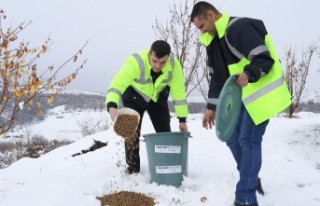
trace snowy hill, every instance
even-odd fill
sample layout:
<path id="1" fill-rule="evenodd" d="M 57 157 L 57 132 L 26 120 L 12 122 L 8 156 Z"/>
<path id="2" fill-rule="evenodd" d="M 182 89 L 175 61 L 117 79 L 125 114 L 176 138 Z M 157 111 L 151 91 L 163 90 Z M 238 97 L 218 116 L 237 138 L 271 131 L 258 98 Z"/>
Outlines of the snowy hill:
<path id="1" fill-rule="evenodd" d="M 154 198 L 157 206 L 179 205 L 188 206 L 213 206 L 217 205 L 226 206 L 231 206 L 233 201 L 235 185 L 238 178 L 235 163 L 226 145 L 217 139 L 214 130 L 206 130 L 201 127 L 201 114 L 190 114 L 188 125 L 192 136 L 189 140 L 188 167 L 188 177 L 185 177 L 182 186 L 178 188 L 150 183 L 150 178 L 145 143 L 141 141 L 141 173 L 133 175 L 128 175 L 124 173 L 125 165 L 124 156 L 123 139 L 115 134 L 112 128 L 82 138 L 78 122 L 97 119 L 108 121 L 108 115 L 105 110 L 97 111 L 92 110 L 67 112 L 61 106 L 52 109 L 44 121 L 31 126 L 34 133 L 40 133 L 47 138 L 66 138 L 74 141 L 74 143 L 56 149 L 36 159 L 24 158 L 4 169 L 0 169 L 0 206 L 7 206 L 25 205 L 30 206 L 68 206 L 72 205 L 81 206 L 99 206 L 100 202 L 96 197 L 124 190 L 142 193 Z M 299 113 L 297 118 L 291 119 L 280 117 L 272 118 L 263 140 L 263 163 L 260 176 L 266 195 L 257 197 L 261 206 L 316 206 L 320 205 L 320 115 L 311 113 Z M 106 146 L 91 152 L 73 157 L 72 155 L 90 147 L 95 139 L 107 143 Z M 146 114 L 141 134 L 153 133 L 152 124 Z M 173 116 L 172 121 L 172 129 L 178 132 L 178 121 Z M 206 201 L 201 201 L 201 197 L 206 197 Z"/>

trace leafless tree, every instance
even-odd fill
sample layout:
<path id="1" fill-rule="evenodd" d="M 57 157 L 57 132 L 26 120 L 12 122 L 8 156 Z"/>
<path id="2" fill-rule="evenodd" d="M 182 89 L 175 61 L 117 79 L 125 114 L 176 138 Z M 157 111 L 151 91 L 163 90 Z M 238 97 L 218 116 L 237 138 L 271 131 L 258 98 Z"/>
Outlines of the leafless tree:
<path id="1" fill-rule="evenodd" d="M 199 91 L 206 100 L 207 91 L 209 82 L 209 76 L 206 64 L 206 57 L 205 48 L 198 43 L 199 33 L 196 28 L 192 26 L 192 22 L 190 20 L 190 14 L 188 1 L 184 0 L 184 4 L 177 5 L 174 2 L 173 7 L 169 7 L 170 9 L 170 17 L 169 22 L 167 22 L 165 26 L 156 19 L 155 25 L 153 28 L 157 36 L 162 39 L 168 41 L 172 45 L 174 53 L 179 60 L 181 64 L 184 71 L 185 81 L 186 88 L 188 97 L 195 89 Z M 200 0 L 192 0 L 192 6 Z"/>
<path id="2" fill-rule="evenodd" d="M 296 53 L 291 46 L 286 49 L 285 53 L 286 73 L 285 77 L 287 82 L 288 88 L 292 96 L 292 103 L 288 109 L 288 118 L 292 118 L 295 111 L 299 105 L 302 97 L 304 96 L 307 91 L 306 84 L 312 58 L 317 51 L 318 47 L 314 44 L 312 44 L 306 49 L 302 49 L 301 59 L 297 59 Z"/>
<path id="3" fill-rule="evenodd" d="M 36 105 L 37 109 L 36 113 L 40 115 L 44 114 L 41 108 L 40 98 L 47 98 L 47 103 L 51 103 L 54 99 L 58 97 L 59 91 L 64 87 L 72 82 L 76 77 L 78 73 L 83 67 L 86 61 L 85 59 L 82 63 L 78 63 L 78 58 L 82 53 L 82 51 L 88 42 L 85 43 L 83 47 L 70 58 L 58 67 L 50 66 L 47 68 L 38 69 L 37 60 L 47 53 L 51 45 L 51 41 L 49 37 L 40 47 L 31 47 L 29 42 L 17 42 L 18 36 L 31 22 L 26 23 L 22 22 L 17 26 L 13 28 L 2 28 L 2 22 L 6 20 L 6 15 L 4 11 L 0 9 L 0 136 L 5 135 L 8 130 L 14 126 L 15 118 L 21 107 Z M 63 78 L 57 78 L 57 74 L 68 64 L 74 64 L 75 69 Z"/>

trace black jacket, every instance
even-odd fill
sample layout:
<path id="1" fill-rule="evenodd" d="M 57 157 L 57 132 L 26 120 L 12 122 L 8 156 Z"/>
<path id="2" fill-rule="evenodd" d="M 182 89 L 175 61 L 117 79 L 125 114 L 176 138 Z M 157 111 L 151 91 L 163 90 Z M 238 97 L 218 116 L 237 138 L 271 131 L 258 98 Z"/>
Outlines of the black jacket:
<path id="1" fill-rule="evenodd" d="M 261 20 L 246 18 L 239 18 L 230 25 L 230 22 L 237 17 L 230 17 L 229 25 L 226 29 L 226 34 L 218 39 L 218 33 L 216 36 L 206 48 L 208 57 L 208 67 L 211 67 L 213 72 L 210 73 L 211 80 L 209 85 L 208 98 L 217 100 L 225 82 L 230 75 L 228 69 L 228 65 L 234 64 L 240 61 L 240 58 L 233 53 L 230 48 L 230 45 L 245 57 L 251 61 L 250 64 L 246 65 L 244 69 L 248 76 L 250 83 L 258 81 L 261 76 L 267 74 L 270 70 L 274 62 L 274 61 L 270 55 L 269 50 L 252 56 L 254 49 L 260 46 L 265 46 L 265 36 L 267 35 L 267 31 L 262 21 Z M 216 104 L 208 102 L 207 108 L 210 109 L 215 110 Z M 227 43 L 228 40 L 229 46 Z"/>

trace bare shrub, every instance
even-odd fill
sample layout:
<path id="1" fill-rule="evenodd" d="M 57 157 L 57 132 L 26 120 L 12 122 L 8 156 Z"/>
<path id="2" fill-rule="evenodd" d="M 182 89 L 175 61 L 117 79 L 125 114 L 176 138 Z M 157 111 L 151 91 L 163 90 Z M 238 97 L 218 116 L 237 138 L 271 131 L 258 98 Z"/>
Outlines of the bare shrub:
<path id="1" fill-rule="evenodd" d="M 310 64 L 313 56 L 317 52 L 318 48 L 315 44 L 311 44 L 307 49 L 302 49 L 301 56 L 298 60 L 296 53 L 292 47 L 287 48 L 285 52 L 286 74 L 285 76 L 288 87 L 292 97 L 292 103 L 288 109 L 288 118 L 292 118 L 294 113 L 300 104 L 302 98 L 307 90 L 306 86 L 308 74 L 309 74 Z"/>
<path id="2" fill-rule="evenodd" d="M 61 146 L 66 145 L 71 143 L 71 141 L 65 140 L 50 140 L 46 139 L 43 135 L 34 135 L 28 139 L 22 138 L 12 141 L 4 142 L 0 142 L 0 169 L 3 168 L 10 166 L 13 163 L 24 157 L 37 158 L 44 154 L 45 154 Z"/>
<path id="3" fill-rule="evenodd" d="M 81 131 L 81 133 L 83 136 L 83 137 L 91 135 L 101 131 L 105 131 L 109 129 L 110 125 L 110 124 L 107 118 L 96 119 L 94 118 L 90 118 L 79 121 L 78 120 L 78 125 Z"/>

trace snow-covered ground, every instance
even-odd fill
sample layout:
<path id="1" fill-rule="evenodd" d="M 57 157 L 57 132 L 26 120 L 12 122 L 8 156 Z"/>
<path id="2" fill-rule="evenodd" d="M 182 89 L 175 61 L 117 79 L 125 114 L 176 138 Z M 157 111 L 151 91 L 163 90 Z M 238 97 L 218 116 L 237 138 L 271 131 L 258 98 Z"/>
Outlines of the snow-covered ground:
<path id="1" fill-rule="evenodd" d="M 115 134 L 112 127 L 106 131 L 98 132 L 90 136 L 83 137 L 78 122 L 109 121 L 109 117 L 106 111 L 85 111 L 65 112 L 61 106 L 52 110 L 48 116 L 43 122 L 30 126 L 33 133 L 38 133 L 49 139 L 68 139 L 76 142 L 56 149 L 36 159 L 24 158 L 4 169 L 0 169 L 0 206 L 7 206 L 28 205 L 33 206 L 99 206 L 100 202 L 96 197 L 124 190 L 143 193 L 154 198 L 158 206 L 178 205 L 189 206 L 201 205 L 214 206 L 231 206 L 234 198 L 235 185 L 238 179 L 235 163 L 227 146 L 216 137 L 214 130 L 206 130 L 201 127 L 202 114 L 192 114 L 188 119 L 188 127 L 193 138 L 189 138 L 188 167 L 188 175 L 184 180 L 179 188 L 151 183 L 145 143 L 141 142 L 140 154 L 141 158 L 141 173 L 133 175 L 128 175 L 124 173 L 125 165 L 124 156 L 123 139 Z M 257 197 L 261 206 L 320 206 L 320 114 L 306 113 L 299 113 L 297 118 L 289 119 L 282 117 L 272 117 L 263 141 L 263 163 L 260 176 L 266 195 Z M 93 144 L 93 140 L 98 140 L 109 143 L 105 147 L 82 155 L 72 157 L 72 155 L 88 148 Z M 143 134 L 153 133 L 152 124 L 146 114 L 142 130 Z M 172 122 L 172 129 L 178 132 L 178 121 L 173 117 Z M 207 197 L 206 201 L 202 202 L 201 197 Z"/>

